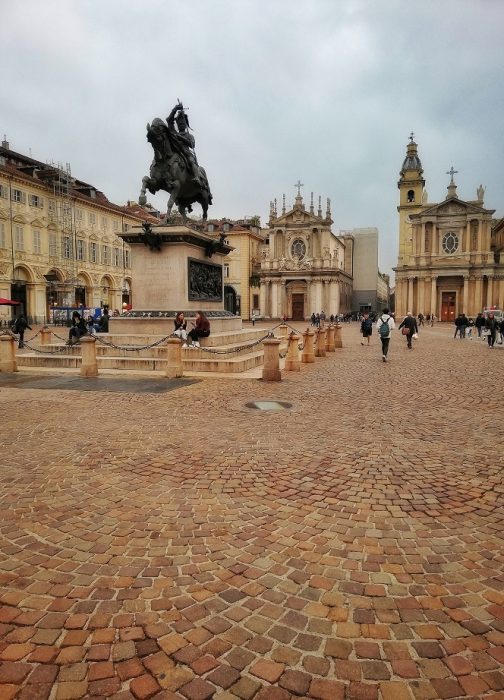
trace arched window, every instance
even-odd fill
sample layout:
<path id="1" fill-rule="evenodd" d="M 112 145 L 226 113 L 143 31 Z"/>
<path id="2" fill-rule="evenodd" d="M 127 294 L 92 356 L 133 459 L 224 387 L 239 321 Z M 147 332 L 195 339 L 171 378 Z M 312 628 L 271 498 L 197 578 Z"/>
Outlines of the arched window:
<path id="1" fill-rule="evenodd" d="M 408 203 L 411 203 L 415 201 L 415 195 L 414 190 L 409 190 L 407 194 L 407 199 Z"/>

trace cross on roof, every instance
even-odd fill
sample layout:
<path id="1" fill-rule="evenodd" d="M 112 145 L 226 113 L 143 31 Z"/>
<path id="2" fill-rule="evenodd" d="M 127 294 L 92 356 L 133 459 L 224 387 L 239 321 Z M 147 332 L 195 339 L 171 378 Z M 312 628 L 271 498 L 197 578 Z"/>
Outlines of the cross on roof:
<path id="1" fill-rule="evenodd" d="M 454 170 L 453 166 L 452 165 L 450 171 L 447 171 L 446 174 L 450 174 L 451 176 L 451 180 L 450 184 L 454 184 L 454 182 L 453 175 L 458 173 L 458 171 Z"/>
<path id="2" fill-rule="evenodd" d="M 293 186 L 298 188 L 298 193 L 297 195 L 299 198 L 300 194 L 300 188 L 304 186 L 304 184 L 300 182 L 299 178 L 297 183 Z"/>
<path id="3" fill-rule="evenodd" d="M 414 132 L 411 132 L 410 135 L 410 142 L 413 143 L 414 141 Z"/>

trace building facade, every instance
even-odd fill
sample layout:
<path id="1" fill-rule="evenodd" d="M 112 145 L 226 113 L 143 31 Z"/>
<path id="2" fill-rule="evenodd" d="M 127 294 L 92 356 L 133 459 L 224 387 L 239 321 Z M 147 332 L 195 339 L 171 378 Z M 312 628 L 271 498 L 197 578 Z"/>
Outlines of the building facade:
<path id="1" fill-rule="evenodd" d="M 314 313 L 324 311 L 326 315 L 344 313 L 351 311 L 352 296 L 351 253 L 351 242 L 332 233 L 332 222 L 329 198 L 324 216 L 322 212 L 320 196 L 318 210 L 315 214 L 312 192 L 310 208 L 306 210 L 299 189 L 293 208 L 287 212 L 284 195 L 281 215 L 277 214 L 276 205 L 271 202 L 268 235 L 261 253 L 260 286 L 260 316 L 275 319 L 286 317 L 295 320 L 306 320 Z"/>
<path id="2" fill-rule="evenodd" d="M 70 168 L 46 164 L 11 150 L 5 139 L 0 149 L 0 296 L 20 302 L 24 313 L 36 322 L 47 322 L 50 318 L 51 309 L 55 307 L 97 307 L 108 305 L 111 310 L 121 310 L 123 303 L 132 303 L 130 249 L 116 234 L 151 217 L 112 203 L 96 188 L 71 176 Z M 12 315 L 9 307 L 0 305 L 0 320 L 7 320 Z"/>
<path id="3" fill-rule="evenodd" d="M 379 233 L 376 227 L 367 228 L 358 228 L 347 231 L 339 232 L 347 239 L 351 238 L 353 242 L 352 270 L 353 282 L 353 293 L 352 310 L 357 313 L 366 311 L 376 313 L 389 304 L 389 281 L 388 276 L 380 273 L 378 263 L 378 253 Z"/>
<path id="4" fill-rule="evenodd" d="M 206 230 L 210 235 L 215 234 L 224 235 L 227 243 L 234 249 L 226 258 L 223 271 L 224 280 L 224 305 L 225 309 L 246 319 L 251 319 L 253 313 L 259 315 L 259 295 L 260 253 L 265 240 L 265 235 L 261 227 L 259 217 L 233 221 L 228 219 L 216 220 L 209 220 L 206 226 Z"/>
<path id="5" fill-rule="evenodd" d="M 495 210 L 484 207 L 484 187 L 478 186 L 475 200 L 465 201 L 458 197 L 453 168 L 447 173 L 451 176 L 445 199 L 439 203 L 428 203 L 421 161 L 412 135 L 408 144 L 398 183 L 399 193 L 399 247 L 398 264 L 396 268 L 395 307 L 397 316 L 404 316 L 409 310 L 414 314 L 434 314 L 441 321 L 452 321 L 461 312 L 473 317 L 487 307 L 495 306 L 504 307 L 504 265 L 495 249 L 499 231 L 493 229 L 495 223 L 492 218 Z"/>

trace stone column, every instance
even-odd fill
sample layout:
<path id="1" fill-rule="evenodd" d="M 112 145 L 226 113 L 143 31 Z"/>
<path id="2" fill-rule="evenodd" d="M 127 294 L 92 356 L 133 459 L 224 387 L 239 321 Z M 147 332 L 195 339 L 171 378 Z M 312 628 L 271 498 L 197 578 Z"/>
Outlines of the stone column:
<path id="1" fill-rule="evenodd" d="M 263 318 L 266 317 L 266 284 L 265 280 L 261 279 L 260 284 L 260 313 Z"/>
<path id="2" fill-rule="evenodd" d="M 431 294 L 430 311 L 431 315 L 434 314 L 439 318 L 439 314 L 437 312 L 437 277 L 433 276 L 431 280 Z"/>
<path id="3" fill-rule="evenodd" d="M 482 286 L 483 281 L 481 276 L 477 276 L 475 284 L 475 301 L 476 313 L 480 313 L 483 309 Z"/>
<path id="4" fill-rule="evenodd" d="M 279 315 L 283 318 L 284 315 L 288 315 L 287 293 L 286 286 L 286 280 L 281 280 L 279 291 L 280 298 L 279 302 L 280 309 L 280 313 Z"/>
<path id="5" fill-rule="evenodd" d="M 326 352 L 335 352 L 335 328 L 334 324 L 330 324 L 327 330 Z"/>
<path id="6" fill-rule="evenodd" d="M 169 338 L 167 341 L 167 360 L 165 376 L 169 378 L 183 377 L 182 354 L 182 341 L 178 338 Z"/>
<path id="7" fill-rule="evenodd" d="M 264 362 L 262 374 L 262 379 L 266 381 L 281 381 L 281 372 L 279 366 L 279 352 L 281 340 L 274 338 L 268 338 L 263 341 L 264 351 Z"/>
<path id="8" fill-rule="evenodd" d="M 414 278 L 412 277 L 408 277 L 408 288 L 407 305 L 406 303 L 407 308 L 405 310 L 404 315 L 406 315 L 407 311 L 411 311 L 412 315 L 413 314 L 415 313 L 413 307 L 413 290 Z"/>
<path id="9" fill-rule="evenodd" d="M 326 357 L 325 344 L 326 332 L 325 328 L 319 328 L 317 332 L 317 338 L 315 348 L 315 357 Z"/>
<path id="10" fill-rule="evenodd" d="M 299 335 L 292 333 L 289 337 L 287 353 L 284 370 L 289 371 L 300 371 L 299 350 L 298 344 L 301 337 Z"/>
<path id="11" fill-rule="evenodd" d="M 303 333 L 303 349 L 301 357 L 301 363 L 311 363 L 315 362 L 314 347 L 314 332 L 310 328 L 306 328 L 308 329 Z"/>
<path id="12" fill-rule="evenodd" d="M 425 255 L 425 234 L 426 236 L 425 228 L 425 224 L 423 221 L 421 225 L 420 242 L 420 253 L 422 256 Z M 423 312 L 420 308 L 420 312 L 422 312 L 423 314 Z"/>
<path id="13" fill-rule="evenodd" d="M 278 284 L 275 282 L 271 282 L 270 286 L 271 302 L 271 318 L 278 318 L 282 315 L 279 313 L 278 302 Z"/>
<path id="14" fill-rule="evenodd" d="M 493 304 L 493 276 L 488 276 L 487 287 L 487 301 L 485 306 L 490 307 L 495 304 Z"/>
<path id="15" fill-rule="evenodd" d="M 17 372 L 18 371 L 16 359 L 16 352 L 15 348 L 16 340 L 12 335 L 0 335 L 0 372 L 9 373 Z"/>
<path id="16" fill-rule="evenodd" d="M 339 280 L 335 280 L 335 309 L 334 313 L 336 314 L 340 314 L 341 313 L 340 284 Z"/>
<path id="17" fill-rule="evenodd" d="M 80 339 L 82 361 L 80 371 L 80 377 L 94 377 L 98 376 L 98 371 L 96 351 L 96 340 L 94 337 L 86 336 Z"/>
<path id="18" fill-rule="evenodd" d="M 335 337 L 334 344 L 335 348 L 341 348 L 343 347 L 341 331 L 342 327 L 343 326 L 339 323 L 335 325 Z"/>
<path id="19" fill-rule="evenodd" d="M 469 278 L 468 276 L 464 276 L 463 299 L 462 311 L 465 315 L 469 314 Z"/>
<path id="20" fill-rule="evenodd" d="M 499 291 L 498 292 L 498 308 L 500 309 L 504 309 L 504 279 L 501 275 L 499 278 L 498 287 Z"/>
<path id="21" fill-rule="evenodd" d="M 421 313 L 425 315 L 425 279 L 421 277 L 418 280 L 418 295 L 419 299 L 418 304 L 418 308 L 415 314 Z"/>
<path id="22" fill-rule="evenodd" d="M 47 326 L 43 326 L 40 333 L 41 339 L 41 345 L 46 346 L 44 345 L 48 345 L 51 343 L 52 335 L 52 330 Z"/>

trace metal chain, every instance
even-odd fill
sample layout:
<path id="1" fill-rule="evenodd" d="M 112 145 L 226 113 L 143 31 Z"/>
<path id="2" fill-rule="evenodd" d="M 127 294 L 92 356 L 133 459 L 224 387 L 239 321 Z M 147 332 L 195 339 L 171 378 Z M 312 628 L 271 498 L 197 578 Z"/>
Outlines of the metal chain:
<path id="1" fill-rule="evenodd" d="M 70 346 L 65 346 L 59 347 L 54 350 L 45 350 L 32 346 L 25 341 L 23 345 L 32 351 L 41 354 L 48 354 L 52 355 L 63 354 L 67 354 Z"/>
<path id="2" fill-rule="evenodd" d="M 115 345 L 114 343 L 106 341 L 106 340 L 95 334 L 91 334 L 96 340 L 104 345 L 120 350 L 123 350 L 127 352 L 131 352 L 148 349 L 158 346 L 165 342 L 168 338 L 173 337 L 173 334 L 170 334 L 150 344 L 141 346 L 135 346 L 130 344 L 126 345 Z"/>

